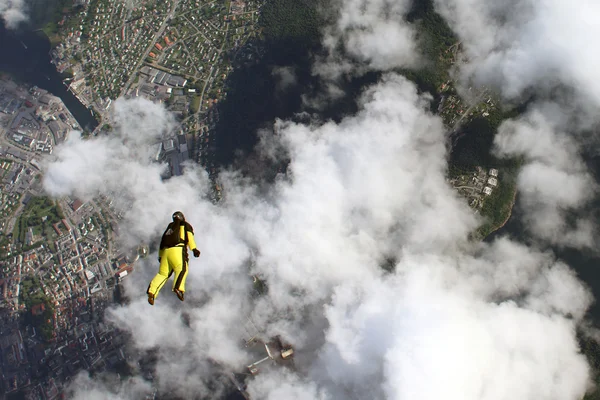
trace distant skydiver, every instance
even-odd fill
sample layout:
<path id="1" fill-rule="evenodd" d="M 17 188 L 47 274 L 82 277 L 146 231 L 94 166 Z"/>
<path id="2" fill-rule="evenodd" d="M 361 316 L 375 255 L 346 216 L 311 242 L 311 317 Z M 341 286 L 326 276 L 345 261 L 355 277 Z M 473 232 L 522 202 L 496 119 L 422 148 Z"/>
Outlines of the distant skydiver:
<path id="1" fill-rule="evenodd" d="M 173 222 L 169 223 L 162 237 L 160 245 L 158 260 L 160 263 L 159 272 L 151 281 L 147 290 L 149 304 L 154 305 L 154 301 L 159 292 L 170 277 L 174 273 L 174 277 L 173 290 L 181 301 L 184 301 L 185 282 L 188 272 L 188 257 L 187 246 L 191 250 L 196 258 L 200 256 L 200 252 L 196 247 L 193 231 L 193 227 L 186 221 L 182 212 L 176 211 L 172 216 Z"/>

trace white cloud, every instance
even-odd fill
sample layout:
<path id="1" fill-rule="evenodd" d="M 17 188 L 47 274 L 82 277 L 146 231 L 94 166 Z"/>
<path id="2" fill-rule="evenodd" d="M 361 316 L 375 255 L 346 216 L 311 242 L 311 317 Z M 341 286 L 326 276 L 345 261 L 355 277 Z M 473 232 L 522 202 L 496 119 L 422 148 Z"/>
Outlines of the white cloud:
<path id="1" fill-rule="evenodd" d="M 276 86 L 277 90 L 282 92 L 286 90 L 291 87 L 295 86 L 297 83 L 297 78 L 294 69 L 291 67 L 274 67 L 272 71 L 272 75 L 276 78 Z"/>
<path id="2" fill-rule="evenodd" d="M 514 0 L 506 2 L 498 2 L 491 0 L 435 0 L 436 7 L 447 20 L 462 40 L 469 62 L 461 67 L 462 75 L 484 84 L 495 83 L 506 97 L 519 97 L 527 88 L 549 88 L 562 84 L 575 87 L 580 93 L 596 104 L 600 104 L 600 85 L 597 74 L 600 63 L 600 55 L 589 50 L 590 38 L 597 37 L 600 32 L 598 17 L 600 13 L 600 3 L 587 0 L 576 5 L 559 0 Z"/>
<path id="3" fill-rule="evenodd" d="M 574 322 L 562 317 L 568 314 L 564 304 L 580 318 L 590 302 L 589 293 L 582 288 L 574 277 L 560 266 L 548 268 L 546 264 L 528 278 L 510 279 L 511 284 L 523 285 L 523 291 L 528 292 L 527 284 L 535 287 L 526 298 L 532 297 L 540 301 L 531 305 L 528 300 L 521 304 L 511 300 L 492 300 L 496 294 L 494 284 L 482 281 L 480 286 L 473 284 L 472 278 L 503 268 L 501 264 L 484 263 L 470 258 L 480 269 L 467 275 L 452 266 L 453 260 L 428 256 L 409 256 L 399 266 L 403 272 L 371 285 L 342 285 L 337 288 L 326 313 L 330 326 L 327 332 L 327 342 L 316 362 L 314 378 L 336 398 L 410 399 L 414 398 L 433 399 L 441 397 L 451 399 L 507 399 L 512 398 L 579 399 L 585 391 L 588 377 L 588 368 L 584 357 L 578 354 L 577 343 L 573 335 Z M 572 295 L 567 286 L 553 286 L 565 278 L 576 285 Z M 484 251 L 492 254 L 499 250 L 495 244 Z M 538 262 L 536 252 L 529 252 L 528 256 Z M 561 304 L 560 308 L 553 308 L 546 303 Z M 502 246 L 517 247 L 506 240 Z M 488 296 L 479 291 L 484 285 Z M 561 372 L 570 370 L 568 377 Z M 514 256 L 511 262 L 520 262 Z M 523 263 L 526 270 L 531 264 Z"/>
<path id="4" fill-rule="evenodd" d="M 120 193 L 128 202 L 116 205 L 129 213 L 123 228 L 137 240 L 156 240 L 174 209 L 182 209 L 195 228 L 202 258 L 191 260 L 186 302 L 182 304 L 164 288 L 153 308 L 145 303 L 145 290 L 157 267 L 154 256 L 141 262 L 124 287 L 132 303 L 109 310 L 108 320 L 131 334 L 133 347 L 144 350 L 158 345 L 157 388 L 188 398 L 193 394 L 215 395 L 211 384 L 218 369 L 229 370 L 256 360 L 240 346 L 242 338 L 257 333 L 266 338 L 278 334 L 295 346 L 295 370 L 265 369 L 247 388 L 256 398 L 337 399 L 356 398 L 393 399 L 432 398 L 505 400 L 509 398 L 578 399 L 584 394 L 589 374 L 587 364 L 578 349 L 574 331 L 590 302 L 590 295 L 569 270 L 549 255 L 503 239 L 490 244 L 469 244 L 466 236 L 478 225 L 474 215 L 446 182 L 447 150 L 442 122 L 428 112 L 429 99 L 403 78 L 390 73 L 359 98 L 360 111 L 336 124 L 332 122 L 305 124 L 276 121 L 275 135 L 263 137 L 262 148 L 275 153 L 283 150 L 291 158 L 287 176 L 280 176 L 272 186 L 256 186 L 233 171 L 221 175 L 225 198 L 217 207 L 208 201 L 206 177 L 192 168 L 182 177 L 161 182 L 160 169 L 149 162 L 152 152 L 145 147 L 169 128 L 167 113 L 142 101 L 117 101 L 115 135 L 83 141 L 74 138 L 56 149 L 57 160 L 48 164 L 45 185 L 50 194 L 92 196 L 100 192 Z M 268 293 L 253 300 L 250 274 L 258 274 L 268 282 Z M 395 259 L 395 271 L 386 275 L 380 266 L 387 259 Z M 72 388 L 83 398 L 85 384 L 78 380 Z M 79 176 L 71 166 L 86 172 Z"/>
<path id="5" fill-rule="evenodd" d="M 124 216 L 126 222 L 123 241 L 130 237 L 132 242 L 147 240 L 164 228 L 164 223 L 174 210 L 182 208 L 191 208 L 199 191 L 205 191 L 208 184 L 206 174 L 190 167 L 187 175 L 164 182 L 160 174 L 166 166 L 153 163 L 157 145 L 166 133 L 170 132 L 173 127 L 172 118 L 163 107 L 141 98 L 133 100 L 118 99 L 115 103 L 115 131 L 108 136 L 98 137 L 90 141 L 82 140 L 77 132 L 72 133 L 66 142 L 55 151 L 52 163 L 48 163 L 44 181 L 44 188 L 50 194 L 56 196 L 71 194 L 84 199 L 89 199 L 100 194 L 110 194 L 117 206 L 125 211 Z M 196 212 L 209 212 L 199 208 Z M 212 207 L 206 203 L 204 207 Z"/>
<path id="6" fill-rule="evenodd" d="M 519 174 L 518 181 L 521 204 L 526 210 L 525 220 L 529 222 L 529 226 L 535 235 L 562 244 L 579 247 L 593 247 L 595 234 L 591 222 L 586 220 L 589 216 L 580 217 L 573 228 L 568 226 L 566 217 L 568 212 L 577 211 L 590 202 L 597 191 L 597 185 L 580 157 L 581 150 L 575 135 L 568 129 L 573 129 L 574 121 L 554 103 L 542 103 L 531 107 L 527 113 L 514 120 L 508 120 L 502 124 L 495 139 L 496 152 L 503 156 L 516 156 L 525 158 L 525 164 Z"/>
<path id="7" fill-rule="evenodd" d="M 17 28 L 19 24 L 27 20 L 28 18 L 26 14 L 26 8 L 25 4 L 23 0 L 0 0 L 0 16 L 6 24 L 7 28 L 12 29 Z"/>
<path id="8" fill-rule="evenodd" d="M 334 3 L 336 10 L 336 21 L 325 29 L 323 43 L 329 54 L 328 58 L 319 62 L 315 66 L 315 71 L 322 76 L 331 79 L 335 79 L 344 74 L 368 69 L 385 71 L 402 67 L 413 67 L 417 64 L 419 57 L 415 39 L 415 30 L 405 19 L 406 14 L 410 11 L 411 2 L 404 0 L 395 1 L 383 0 L 340 0 Z"/>
<path id="9" fill-rule="evenodd" d="M 314 383 L 306 381 L 296 375 L 284 370 L 274 370 L 268 375 L 259 375 L 255 381 L 250 386 L 248 392 L 252 398 L 271 400 L 281 399 L 298 400 L 327 400 L 331 398 L 319 389 Z"/>

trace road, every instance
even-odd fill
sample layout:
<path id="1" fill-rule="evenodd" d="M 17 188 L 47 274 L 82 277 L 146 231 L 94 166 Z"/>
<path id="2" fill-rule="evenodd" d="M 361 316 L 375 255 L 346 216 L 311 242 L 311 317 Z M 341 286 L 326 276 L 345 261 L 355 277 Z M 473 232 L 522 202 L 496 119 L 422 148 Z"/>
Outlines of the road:
<path id="1" fill-rule="evenodd" d="M 473 186 L 457 186 L 459 187 L 455 187 L 455 189 L 460 190 L 460 189 L 467 190 L 474 192 L 473 195 L 477 197 L 480 197 L 479 194 L 481 191 L 482 190 L 478 188 Z"/>

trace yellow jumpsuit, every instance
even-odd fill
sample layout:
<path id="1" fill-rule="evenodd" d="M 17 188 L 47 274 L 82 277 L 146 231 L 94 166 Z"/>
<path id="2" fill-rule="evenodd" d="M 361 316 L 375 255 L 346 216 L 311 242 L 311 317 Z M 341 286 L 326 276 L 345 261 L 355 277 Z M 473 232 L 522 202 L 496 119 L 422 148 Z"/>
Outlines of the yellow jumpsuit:
<path id="1" fill-rule="evenodd" d="M 152 294 L 156 298 L 159 292 L 173 273 L 175 273 L 172 291 L 179 290 L 185 293 L 185 282 L 188 272 L 187 251 L 183 242 L 179 245 L 159 250 L 160 265 L 158 274 L 151 281 L 147 291 L 148 294 Z M 188 246 L 190 250 L 196 249 L 196 245 L 193 233 L 188 230 L 187 233 Z M 183 223 L 180 228 L 180 238 L 184 240 L 186 231 Z"/>

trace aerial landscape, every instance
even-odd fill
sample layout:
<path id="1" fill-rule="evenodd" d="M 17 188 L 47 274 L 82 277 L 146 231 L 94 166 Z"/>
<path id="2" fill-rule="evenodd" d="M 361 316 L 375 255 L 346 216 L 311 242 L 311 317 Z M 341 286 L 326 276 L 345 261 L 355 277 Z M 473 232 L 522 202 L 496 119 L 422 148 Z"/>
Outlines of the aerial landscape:
<path id="1" fill-rule="evenodd" d="M 600 153 L 600 58 L 589 40 L 600 31 L 600 4 L 521 0 L 506 3 L 479 0 L 0 0 L 0 311 L 0 399 L 394 399 L 506 400 L 511 399 L 600 400 L 600 260 L 599 247 Z"/>

